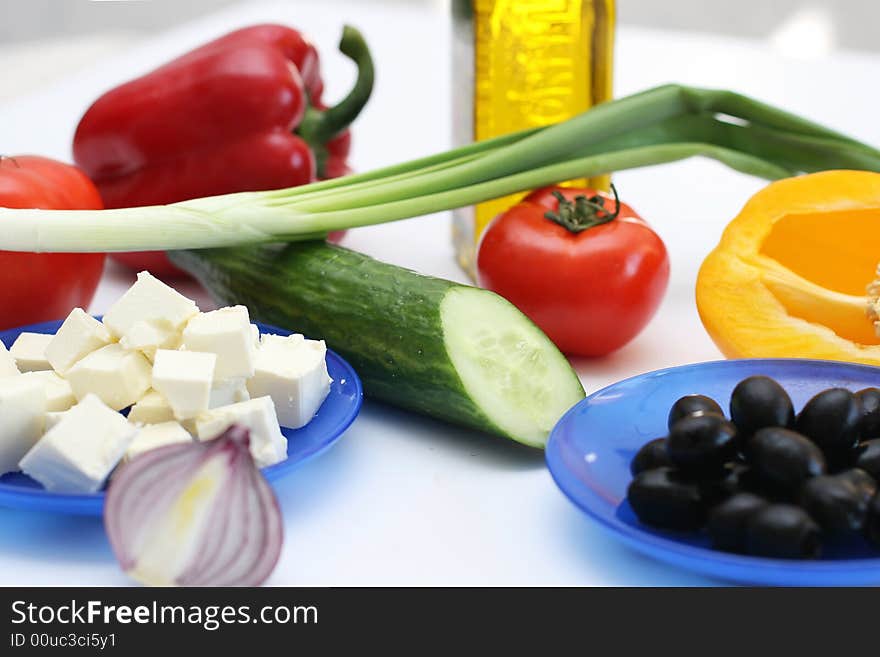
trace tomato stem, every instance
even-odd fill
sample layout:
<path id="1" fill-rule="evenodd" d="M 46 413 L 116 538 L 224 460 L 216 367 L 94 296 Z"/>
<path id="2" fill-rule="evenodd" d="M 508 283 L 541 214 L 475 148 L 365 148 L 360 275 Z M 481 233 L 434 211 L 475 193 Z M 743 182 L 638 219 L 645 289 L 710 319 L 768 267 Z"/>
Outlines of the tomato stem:
<path id="1" fill-rule="evenodd" d="M 606 198 L 598 193 L 589 197 L 583 194 L 576 195 L 573 201 L 569 200 L 558 190 L 554 190 L 552 194 L 558 201 L 558 210 L 545 212 L 544 217 L 562 226 L 571 232 L 577 234 L 590 228 L 610 222 L 618 217 L 620 210 L 620 201 L 615 187 L 612 183 L 610 187 L 614 197 L 614 211 L 610 212 L 605 206 Z"/>

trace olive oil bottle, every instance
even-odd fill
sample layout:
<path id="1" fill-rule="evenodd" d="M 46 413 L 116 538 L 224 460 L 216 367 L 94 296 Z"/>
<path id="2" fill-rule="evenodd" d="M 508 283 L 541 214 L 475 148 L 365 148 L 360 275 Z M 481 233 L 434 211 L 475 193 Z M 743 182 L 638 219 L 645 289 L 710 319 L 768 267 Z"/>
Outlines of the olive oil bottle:
<path id="1" fill-rule="evenodd" d="M 550 124 L 569 118 L 611 97 L 613 40 L 615 15 L 615 0 L 453 0 L 453 58 L 454 136 L 458 145 L 497 136 L 525 128 Z M 493 217 L 513 204 L 519 197 L 510 196 L 455 211 L 453 238 L 459 263 L 473 275 L 475 246 L 482 232 Z M 575 182 L 605 188 L 608 181 L 604 178 Z"/>

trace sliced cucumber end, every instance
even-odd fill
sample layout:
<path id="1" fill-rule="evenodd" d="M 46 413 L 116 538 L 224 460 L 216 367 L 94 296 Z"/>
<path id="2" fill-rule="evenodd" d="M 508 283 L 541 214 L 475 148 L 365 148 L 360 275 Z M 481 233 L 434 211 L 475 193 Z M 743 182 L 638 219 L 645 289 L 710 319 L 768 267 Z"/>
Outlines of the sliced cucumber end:
<path id="1" fill-rule="evenodd" d="M 477 288 L 453 287 L 446 293 L 439 307 L 446 351 L 469 397 L 498 431 L 518 442 L 531 446 L 543 448 L 554 425 L 567 410 L 585 396 L 583 387 L 567 359 L 538 327 L 507 300 L 491 292 Z"/>

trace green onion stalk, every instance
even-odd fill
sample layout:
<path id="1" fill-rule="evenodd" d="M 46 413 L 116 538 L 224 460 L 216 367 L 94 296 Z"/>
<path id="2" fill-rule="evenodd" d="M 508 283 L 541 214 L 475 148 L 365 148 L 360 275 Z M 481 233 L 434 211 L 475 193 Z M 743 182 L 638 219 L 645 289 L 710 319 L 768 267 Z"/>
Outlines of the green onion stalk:
<path id="1" fill-rule="evenodd" d="M 880 151 L 837 132 L 777 108 L 733 92 L 667 85 L 599 105 L 569 120 L 546 127 L 530 129 L 369 172 L 282 190 L 238 193 L 197 199 L 168 205 L 105 210 L 56 210 L 0 209 L 0 250 L 35 252 L 91 252 L 207 248 L 266 242 L 316 239 L 332 231 L 388 222 L 460 207 L 570 179 L 666 163 L 696 156 L 713 158 L 738 171 L 771 180 L 827 169 L 862 169 L 880 172 Z"/>

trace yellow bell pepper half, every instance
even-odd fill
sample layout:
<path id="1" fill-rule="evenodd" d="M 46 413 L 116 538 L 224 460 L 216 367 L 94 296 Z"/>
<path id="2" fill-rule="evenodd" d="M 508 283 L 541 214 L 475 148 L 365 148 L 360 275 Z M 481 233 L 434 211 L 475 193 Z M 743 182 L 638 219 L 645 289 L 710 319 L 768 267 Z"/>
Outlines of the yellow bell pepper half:
<path id="1" fill-rule="evenodd" d="M 696 295 L 698 309 L 705 328 L 722 352 L 729 358 L 764 357 L 796 357 L 847 361 L 880 365 L 880 339 L 876 331 L 879 285 L 875 280 L 880 253 L 880 174 L 861 171 L 829 171 L 774 182 L 754 196 L 725 230 L 720 242 L 704 261 L 697 278 Z"/>

